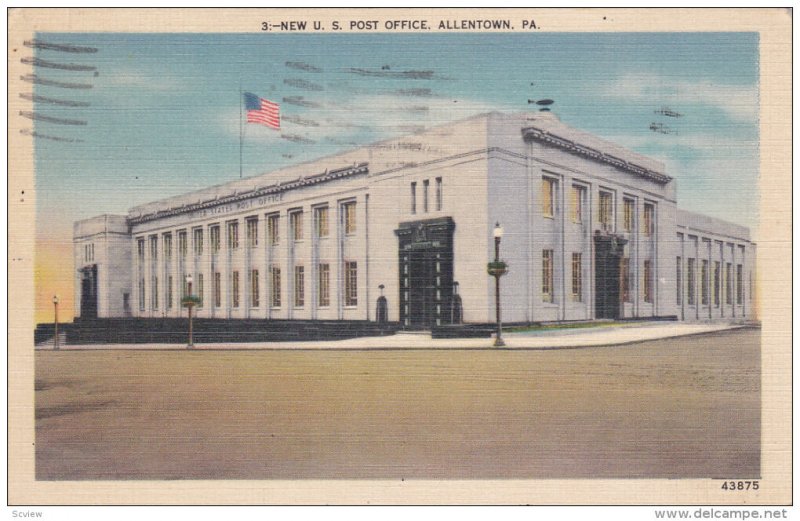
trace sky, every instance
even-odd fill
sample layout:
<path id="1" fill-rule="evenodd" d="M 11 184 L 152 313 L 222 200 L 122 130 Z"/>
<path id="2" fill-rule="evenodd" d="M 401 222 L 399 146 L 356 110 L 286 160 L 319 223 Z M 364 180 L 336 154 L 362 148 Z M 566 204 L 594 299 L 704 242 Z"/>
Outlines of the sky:
<path id="1" fill-rule="evenodd" d="M 131 206 L 240 178 L 262 174 L 283 167 L 491 110 L 510 112 L 534 110 L 527 100 L 554 99 L 552 110 L 563 122 L 664 162 L 669 175 L 677 179 L 679 207 L 758 228 L 758 154 L 759 74 L 757 33 L 586 33 L 242 34 L 42 34 L 36 35 L 42 41 L 96 48 L 98 52 L 74 54 L 44 49 L 24 49 L 39 60 L 95 67 L 84 71 L 31 66 L 31 73 L 48 80 L 91 85 L 89 89 L 26 83 L 23 92 L 88 104 L 76 107 L 40 102 L 30 103 L 36 114 L 86 123 L 61 125 L 50 121 L 31 121 L 30 129 L 41 136 L 34 138 L 37 209 L 37 320 L 51 314 L 53 292 L 66 295 L 64 315 L 70 316 L 73 268 L 54 259 L 71 258 L 72 221 L 105 213 L 125 214 Z M 282 130 L 251 124 L 239 125 L 243 90 L 281 104 Z M 664 106 L 683 115 L 678 118 L 655 113 Z"/>

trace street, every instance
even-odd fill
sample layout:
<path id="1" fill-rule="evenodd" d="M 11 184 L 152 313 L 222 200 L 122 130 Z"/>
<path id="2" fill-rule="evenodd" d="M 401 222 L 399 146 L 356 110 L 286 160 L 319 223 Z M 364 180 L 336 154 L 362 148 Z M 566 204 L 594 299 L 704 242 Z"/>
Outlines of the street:
<path id="1" fill-rule="evenodd" d="M 37 480 L 187 479 L 403 479 L 759 477 L 760 470 L 760 329 L 747 329 L 613 346 L 547 350 L 420 350 L 60 351 L 36 350 L 36 462 Z"/>

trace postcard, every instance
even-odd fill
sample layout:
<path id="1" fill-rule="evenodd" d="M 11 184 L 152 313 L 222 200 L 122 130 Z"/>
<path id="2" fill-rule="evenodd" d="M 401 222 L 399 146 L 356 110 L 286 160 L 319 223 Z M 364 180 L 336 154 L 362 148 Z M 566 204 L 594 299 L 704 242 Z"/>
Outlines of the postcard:
<path id="1" fill-rule="evenodd" d="M 444 504 L 785 505 L 791 502 L 791 93 L 791 12 L 783 9 L 595 9 L 11 9 L 9 20 L 9 504 Z"/>

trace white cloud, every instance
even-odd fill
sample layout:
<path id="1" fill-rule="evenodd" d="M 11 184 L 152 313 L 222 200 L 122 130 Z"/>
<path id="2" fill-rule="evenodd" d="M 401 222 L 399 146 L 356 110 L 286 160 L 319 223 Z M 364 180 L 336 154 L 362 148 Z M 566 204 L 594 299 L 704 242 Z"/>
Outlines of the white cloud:
<path id="1" fill-rule="evenodd" d="M 154 91 L 172 91 L 182 88 L 181 84 L 177 81 L 173 75 L 164 74 L 148 73 L 140 70 L 129 68 L 124 68 L 106 72 L 100 75 L 99 81 L 106 84 L 111 87 L 121 87 L 142 89 Z"/>
<path id="2" fill-rule="evenodd" d="M 691 82 L 653 74 L 637 73 L 626 73 L 600 92 L 605 97 L 668 104 L 703 104 L 721 109 L 733 120 L 754 123 L 758 121 L 759 105 L 757 86 L 721 84 L 705 81 Z"/>

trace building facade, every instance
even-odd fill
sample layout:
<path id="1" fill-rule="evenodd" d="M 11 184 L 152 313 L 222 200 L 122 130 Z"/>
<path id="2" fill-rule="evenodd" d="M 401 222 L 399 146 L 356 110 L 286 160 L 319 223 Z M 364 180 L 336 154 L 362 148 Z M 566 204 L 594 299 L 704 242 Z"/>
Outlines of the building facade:
<path id="1" fill-rule="evenodd" d="M 485 266 L 494 256 L 493 229 L 498 222 L 504 229 L 500 256 L 511 268 L 502 281 L 503 321 L 517 323 L 673 316 L 685 320 L 752 318 L 755 250 L 746 228 L 677 209 L 675 182 L 660 163 L 565 125 L 550 113 L 516 114 L 490 113 L 261 175 L 134 207 L 124 216 L 101 216 L 74 223 L 77 316 L 86 317 L 185 317 L 180 298 L 188 294 L 187 275 L 193 276 L 191 292 L 202 300 L 196 311 L 199 318 L 330 320 L 375 320 L 377 297 L 385 295 L 389 320 L 420 329 L 454 322 L 485 323 L 494 322 L 494 284 Z"/>

